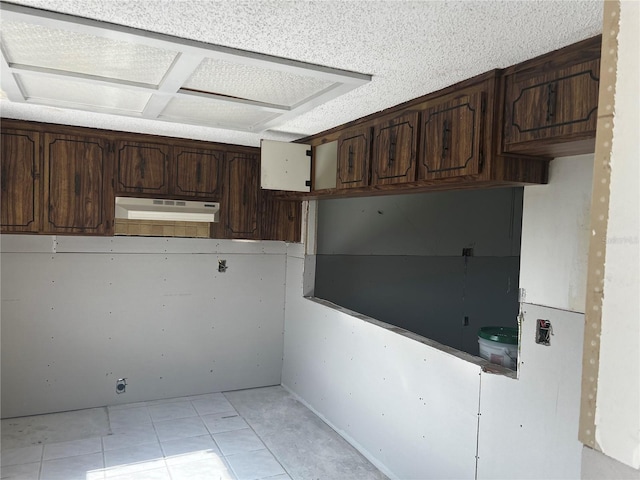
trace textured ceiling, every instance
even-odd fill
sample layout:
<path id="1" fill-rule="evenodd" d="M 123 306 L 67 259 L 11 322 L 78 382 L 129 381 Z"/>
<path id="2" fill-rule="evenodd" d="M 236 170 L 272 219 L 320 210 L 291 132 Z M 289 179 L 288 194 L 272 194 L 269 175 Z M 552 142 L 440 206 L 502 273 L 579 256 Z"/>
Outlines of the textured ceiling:
<path id="1" fill-rule="evenodd" d="M 278 56 L 325 66 L 374 75 L 371 82 L 279 126 L 259 134 L 68 110 L 0 101 L 2 118 L 15 118 L 257 146 L 261 138 L 288 141 L 319 132 L 431 92 L 492 69 L 505 67 L 595 35 L 601 32 L 603 0 L 455 1 L 336 1 L 231 0 L 225 1 L 186 0 L 19 0 L 12 3 L 65 13 L 204 42 Z"/>

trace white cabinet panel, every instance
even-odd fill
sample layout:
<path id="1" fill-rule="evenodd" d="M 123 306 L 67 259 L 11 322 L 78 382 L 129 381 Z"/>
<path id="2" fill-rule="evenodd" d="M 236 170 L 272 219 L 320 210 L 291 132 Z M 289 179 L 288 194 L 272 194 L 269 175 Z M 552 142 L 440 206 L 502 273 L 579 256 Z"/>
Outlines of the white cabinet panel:
<path id="1" fill-rule="evenodd" d="M 261 140 L 261 188 L 267 190 L 276 190 L 310 192 L 311 157 L 306 154 L 311 149 L 310 145 Z"/>

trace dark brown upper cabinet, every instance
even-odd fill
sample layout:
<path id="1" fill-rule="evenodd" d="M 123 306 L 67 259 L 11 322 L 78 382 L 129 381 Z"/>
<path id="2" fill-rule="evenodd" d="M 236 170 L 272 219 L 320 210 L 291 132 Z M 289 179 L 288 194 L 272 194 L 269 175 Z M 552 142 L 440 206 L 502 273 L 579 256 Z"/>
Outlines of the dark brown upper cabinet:
<path id="1" fill-rule="evenodd" d="M 112 172 L 112 154 L 111 145 L 104 138 L 44 133 L 44 220 L 43 229 L 44 233 L 79 233 L 97 235 L 111 235 L 113 230 L 113 218 L 114 198 L 110 172 Z"/>
<path id="2" fill-rule="evenodd" d="M 142 193 L 149 194 L 169 194 L 169 175 L 168 164 L 170 156 L 170 146 L 156 143 L 143 143 L 131 141 L 118 141 L 116 148 L 116 180 L 115 189 L 118 194 Z"/>
<path id="3" fill-rule="evenodd" d="M 258 218 L 259 214 L 259 182 L 260 172 L 258 156 L 238 153 L 228 153 L 227 158 L 227 164 L 226 168 L 227 176 L 223 208 L 224 238 L 249 239 L 259 239 L 260 235 Z"/>
<path id="4" fill-rule="evenodd" d="M 383 120 L 375 126 L 372 168 L 372 185 L 383 185 L 414 182 L 416 173 L 416 159 L 419 123 L 419 112 L 408 112 L 398 116 Z"/>
<path id="5" fill-rule="evenodd" d="M 0 168 L 1 196 L 0 203 L 1 207 L 0 228 L 2 232 L 16 232 L 29 233 L 38 232 L 41 227 L 40 209 L 41 199 L 41 177 L 40 134 L 34 131 L 7 129 L 3 129 L 1 134 L 0 153 Z"/>
<path id="6" fill-rule="evenodd" d="M 347 132 L 340 136 L 338 140 L 337 180 L 336 185 L 337 188 L 350 188 L 366 186 L 369 184 L 369 176 L 371 129 L 367 127 Z"/>
<path id="7" fill-rule="evenodd" d="M 274 191 L 264 190 L 260 192 L 261 198 L 261 239 L 268 240 L 279 240 L 289 242 L 300 242 L 301 236 L 301 227 L 299 219 L 302 217 L 301 201 L 281 200 L 275 197 Z"/>
<path id="8" fill-rule="evenodd" d="M 485 103 L 485 92 L 476 90 L 460 92 L 452 98 L 430 102 L 422 115 L 422 134 L 418 179 L 424 180 L 471 175 L 476 175 L 481 172 L 484 154 L 483 149 L 483 135 Z"/>
<path id="9" fill-rule="evenodd" d="M 180 144 L 162 143 L 142 143 L 134 141 L 121 140 L 116 142 L 116 193 L 125 195 L 138 194 L 153 196 L 168 196 L 181 199 L 205 199 L 216 201 L 221 198 L 221 178 L 225 152 L 218 150 Z"/>
<path id="10" fill-rule="evenodd" d="M 546 55 L 539 59 L 508 69 L 505 78 L 505 99 L 503 145 L 503 152 L 551 157 L 593 152 L 595 147 L 600 69 L 600 36 L 552 53 L 553 57 Z"/>
<path id="11" fill-rule="evenodd" d="M 220 221 L 210 225 L 213 238 L 237 238 L 300 241 L 301 205 L 300 201 L 282 200 L 274 195 L 265 199 L 265 207 L 261 205 L 259 149 L 251 147 L 235 146 L 112 131 L 4 119 L 1 131 L 0 156 L 1 205 L 0 232 L 7 233 L 113 235 L 115 195 L 205 200 L 221 202 Z"/>
<path id="12" fill-rule="evenodd" d="M 174 147 L 174 164 L 173 173 L 175 180 L 174 194 L 180 198 L 194 197 L 215 200 L 221 197 L 221 175 L 225 153 L 221 151 L 200 148 Z"/>

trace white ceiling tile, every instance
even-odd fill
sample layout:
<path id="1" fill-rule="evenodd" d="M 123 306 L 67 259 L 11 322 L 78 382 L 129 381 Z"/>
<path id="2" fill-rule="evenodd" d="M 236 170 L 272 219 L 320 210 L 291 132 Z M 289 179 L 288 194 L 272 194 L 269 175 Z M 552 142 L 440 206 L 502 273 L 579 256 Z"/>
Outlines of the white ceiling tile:
<path id="1" fill-rule="evenodd" d="M 177 52 L 76 32 L 57 29 L 35 24 L 2 20 L 1 36 L 3 47 L 8 63 L 63 71 L 153 85 L 159 85 L 171 65 L 177 56 Z"/>
<path id="2" fill-rule="evenodd" d="M 207 58 L 196 70 L 188 81 L 184 84 L 183 88 L 196 90 L 253 100 L 261 102 L 292 107 L 310 97 L 333 85 L 333 82 L 302 75 L 250 65 L 234 63 L 218 59 Z"/>
<path id="3" fill-rule="evenodd" d="M 185 95 L 171 99 L 159 118 L 166 120 L 180 121 L 211 126 L 227 126 L 232 129 L 247 130 L 254 128 L 258 124 L 277 117 L 277 113 L 257 109 L 248 105 L 236 104 L 198 97 L 189 97 Z"/>
<path id="4" fill-rule="evenodd" d="M 71 108 L 88 109 L 95 107 L 108 110 L 115 113 L 141 114 L 152 94 L 136 91 L 126 90 L 121 88 L 102 85 L 97 85 L 60 78 L 47 78 L 44 82 L 38 77 L 30 75 L 19 75 L 17 79 L 23 90 L 28 102 L 35 103 L 41 102 L 50 105 Z"/>

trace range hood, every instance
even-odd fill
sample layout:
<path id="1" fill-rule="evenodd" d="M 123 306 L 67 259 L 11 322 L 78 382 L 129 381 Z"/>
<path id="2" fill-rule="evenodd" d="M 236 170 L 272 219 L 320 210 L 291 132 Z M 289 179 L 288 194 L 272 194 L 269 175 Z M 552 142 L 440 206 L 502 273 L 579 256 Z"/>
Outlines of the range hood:
<path id="1" fill-rule="evenodd" d="M 206 202 L 144 198 L 116 197 L 115 210 L 115 217 L 121 219 L 150 220 L 175 221 L 198 222 L 217 222 L 219 218 L 219 210 L 220 204 L 216 202 Z"/>

